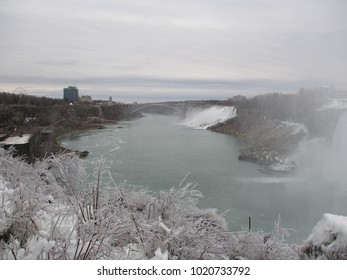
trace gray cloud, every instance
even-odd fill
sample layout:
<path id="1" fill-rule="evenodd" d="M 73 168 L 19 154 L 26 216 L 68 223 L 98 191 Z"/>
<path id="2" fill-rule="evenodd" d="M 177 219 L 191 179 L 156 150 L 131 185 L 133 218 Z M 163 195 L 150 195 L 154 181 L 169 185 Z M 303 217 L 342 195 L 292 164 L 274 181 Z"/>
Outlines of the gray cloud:
<path id="1" fill-rule="evenodd" d="M 347 2 L 340 0 L 326 1 L 322 0 L 290 1 L 262 0 L 184 0 L 170 1 L 148 0 L 144 1 L 126 0 L 79 1 L 75 0 L 24 0 L 13 1 L 3 0 L 0 9 L 0 33 L 4 39 L 0 41 L 0 87 L 12 89 L 18 85 L 32 88 L 54 90 L 72 83 L 90 89 L 119 92 L 126 90 L 135 92 L 145 98 L 151 90 L 162 94 L 161 98 L 173 93 L 183 95 L 190 90 L 194 90 L 196 95 L 201 91 L 201 98 L 215 95 L 217 89 L 224 91 L 220 93 L 228 96 L 228 91 L 238 90 L 263 92 L 283 90 L 295 91 L 302 86 L 317 86 L 324 83 L 334 84 L 339 87 L 347 87 L 344 62 L 347 58 Z"/>

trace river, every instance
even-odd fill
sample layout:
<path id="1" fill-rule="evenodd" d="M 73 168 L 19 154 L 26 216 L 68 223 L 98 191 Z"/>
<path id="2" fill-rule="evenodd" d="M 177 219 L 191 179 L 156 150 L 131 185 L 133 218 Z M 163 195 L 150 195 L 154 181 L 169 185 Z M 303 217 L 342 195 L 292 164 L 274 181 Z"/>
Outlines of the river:
<path id="1" fill-rule="evenodd" d="M 302 180 L 291 175 L 281 176 L 268 175 L 259 171 L 259 166 L 252 163 L 238 161 L 239 149 L 247 145 L 241 141 L 231 136 L 212 132 L 202 128 L 203 122 L 194 122 L 194 115 L 189 119 L 183 120 L 175 116 L 148 115 L 143 118 L 130 121 L 124 121 L 115 125 L 107 125 L 105 129 L 87 131 L 75 134 L 63 140 L 63 144 L 71 149 L 88 150 L 91 154 L 84 160 L 87 167 L 103 158 L 114 179 L 120 184 L 126 182 L 127 186 L 145 187 L 153 193 L 179 185 L 183 178 L 188 175 L 185 181 L 195 183 L 197 188 L 205 197 L 199 201 L 199 208 L 217 208 L 219 213 L 223 213 L 231 231 L 247 230 L 250 216 L 253 230 L 260 229 L 271 232 L 280 216 L 281 226 L 291 229 L 288 241 L 300 244 L 308 237 L 313 227 L 325 212 L 338 214 L 345 209 L 346 194 L 342 195 L 333 191 L 327 197 L 325 189 L 319 189 L 305 188 Z"/>

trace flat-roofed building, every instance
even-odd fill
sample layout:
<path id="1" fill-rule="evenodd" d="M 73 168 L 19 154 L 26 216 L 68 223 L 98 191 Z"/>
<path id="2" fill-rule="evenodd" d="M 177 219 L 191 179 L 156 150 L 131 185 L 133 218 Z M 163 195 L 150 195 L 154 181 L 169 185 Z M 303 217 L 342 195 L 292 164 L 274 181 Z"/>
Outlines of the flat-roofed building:
<path id="1" fill-rule="evenodd" d="M 83 95 L 80 100 L 80 102 L 85 103 L 92 103 L 93 101 L 91 97 L 92 96 L 87 95 Z"/>
<path id="2" fill-rule="evenodd" d="M 65 101 L 73 103 L 78 101 L 79 99 L 79 97 L 78 88 L 74 86 L 70 86 L 68 87 L 63 89 L 64 95 L 64 99 Z"/>

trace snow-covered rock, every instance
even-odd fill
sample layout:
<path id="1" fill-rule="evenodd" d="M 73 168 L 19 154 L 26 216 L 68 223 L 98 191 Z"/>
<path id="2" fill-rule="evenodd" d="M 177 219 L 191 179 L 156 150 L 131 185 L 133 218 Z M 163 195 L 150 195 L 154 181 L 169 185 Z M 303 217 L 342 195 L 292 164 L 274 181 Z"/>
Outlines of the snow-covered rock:
<path id="1" fill-rule="evenodd" d="M 304 251 L 308 251 L 322 253 L 332 254 L 337 253 L 346 252 L 347 248 L 347 217 L 326 213 L 325 213 L 320 221 L 316 225 L 313 229 L 312 232 L 304 244 Z"/>

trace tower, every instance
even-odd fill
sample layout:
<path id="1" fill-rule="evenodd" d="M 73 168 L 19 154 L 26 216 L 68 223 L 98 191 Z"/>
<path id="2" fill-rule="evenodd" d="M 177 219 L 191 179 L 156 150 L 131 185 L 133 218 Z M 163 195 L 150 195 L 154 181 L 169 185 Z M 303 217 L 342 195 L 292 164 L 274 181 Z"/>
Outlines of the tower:
<path id="1" fill-rule="evenodd" d="M 63 89 L 64 95 L 64 97 L 63 97 L 65 101 L 75 103 L 73 102 L 77 102 L 79 99 L 78 88 L 75 86 L 70 86 L 68 87 Z"/>

